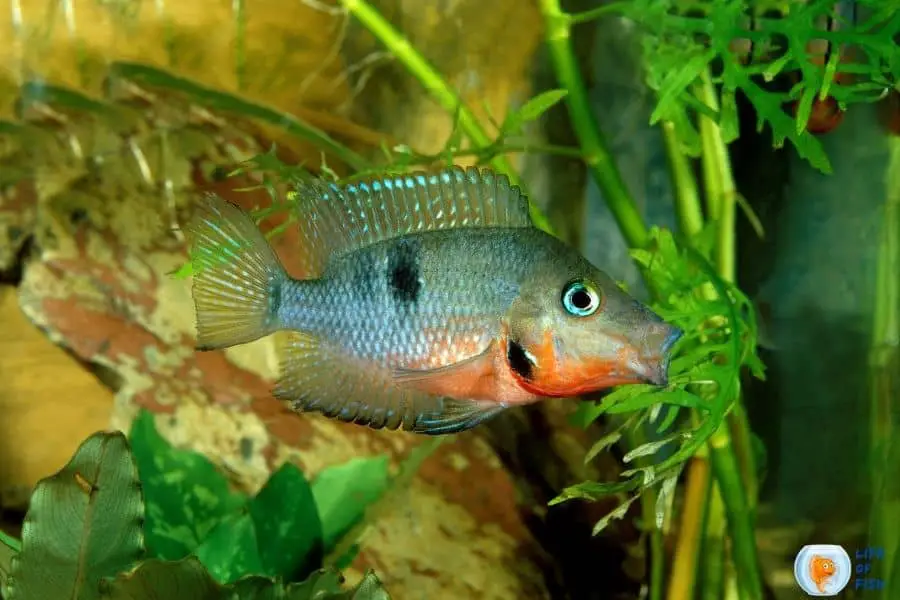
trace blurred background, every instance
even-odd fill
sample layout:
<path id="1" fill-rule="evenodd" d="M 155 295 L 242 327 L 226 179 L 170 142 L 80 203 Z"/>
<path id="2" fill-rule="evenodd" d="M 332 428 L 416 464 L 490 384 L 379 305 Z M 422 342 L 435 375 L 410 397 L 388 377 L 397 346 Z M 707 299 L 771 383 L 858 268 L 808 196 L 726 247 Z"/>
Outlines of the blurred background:
<path id="1" fill-rule="evenodd" d="M 249 206 L 267 201 L 264 193 L 234 191 L 253 182 L 252 176 L 226 177 L 240 163 L 274 147 L 280 160 L 345 176 L 383 160 L 384 149 L 402 145 L 421 155 L 438 155 L 457 134 L 453 117 L 371 29 L 337 3 L 322 1 L 0 0 L 0 505 L 3 529 L 16 536 L 34 483 L 60 469 L 87 435 L 106 428 L 128 429 L 141 408 L 155 414 L 158 429 L 172 445 L 202 453 L 223 471 L 237 489 L 254 492 L 281 463 L 292 460 L 308 476 L 356 457 L 386 454 L 394 470 L 424 441 L 410 434 L 374 431 L 290 413 L 267 394 L 279 362 L 272 338 L 218 353 L 194 352 L 194 315 L 188 282 L 171 276 L 188 257 L 178 225 L 194 199 L 210 190 Z M 728 146 L 735 184 L 762 224 L 762 238 L 741 211 L 737 216 L 737 283 L 759 309 L 766 381 L 746 380 L 744 401 L 764 462 L 756 536 L 768 598 L 803 598 L 793 579 L 793 557 L 804 543 L 841 543 L 852 549 L 867 543 L 871 506 L 868 455 L 873 438 L 890 430 L 900 396 L 896 336 L 873 347 L 879 259 L 886 204 L 900 192 L 888 184 L 900 166 L 891 163 L 890 102 L 854 104 L 820 139 L 834 171 L 826 176 L 799 156 L 791 143 L 775 149 L 769 130 L 757 131 L 755 109 L 739 96 L 740 137 Z M 566 486 L 585 480 L 615 480 L 623 468 L 619 449 L 585 465 L 584 455 L 603 430 L 570 424 L 575 402 L 555 402 L 505 415 L 487 428 L 453 437 L 425 458 L 402 492 L 368 526 L 346 575 L 353 582 L 372 567 L 394 598 L 644 598 L 649 571 L 645 540 L 632 519 L 620 520 L 596 537 L 590 529 L 616 502 L 546 504 Z M 547 47 L 540 3 L 520 0 L 379 0 L 369 3 L 443 76 L 479 121 L 498 123 L 537 93 L 560 87 Z M 676 227 L 673 192 L 662 129 L 649 123 L 657 95 L 645 82 L 641 27 L 613 15 L 574 28 L 572 44 L 593 111 L 629 191 L 649 224 Z M 560 235 L 639 296 L 647 296 L 615 220 L 577 150 L 578 136 L 563 101 L 527 126 L 523 137 L 535 150 L 507 155 L 531 195 Z M 871 400 L 872 361 L 895 375 L 883 379 L 881 414 Z M 562 3 L 567 12 L 589 11 L 602 3 L 574 0 Z M 292 237 L 289 227 L 275 244 L 290 263 Z M 540 145 L 575 148 L 573 152 L 542 153 Z M 479 157 L 459 154 L 453 162 L 473 165 Z"/>

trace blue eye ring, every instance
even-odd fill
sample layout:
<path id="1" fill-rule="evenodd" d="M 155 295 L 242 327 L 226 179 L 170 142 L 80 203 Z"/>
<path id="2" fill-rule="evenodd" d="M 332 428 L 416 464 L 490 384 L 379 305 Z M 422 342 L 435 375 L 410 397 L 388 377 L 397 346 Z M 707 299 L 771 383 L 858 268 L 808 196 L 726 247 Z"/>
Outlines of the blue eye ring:
<path id="1" fill-rule="evenodd" d="M 579 317 L 586 317 L 595 313 L 600 308 L 602 301 L 601 293 L 588 282 L 580 279 L 568 282 L 564 287 L 561 300 L 564 308 L 569 314 Z"/>

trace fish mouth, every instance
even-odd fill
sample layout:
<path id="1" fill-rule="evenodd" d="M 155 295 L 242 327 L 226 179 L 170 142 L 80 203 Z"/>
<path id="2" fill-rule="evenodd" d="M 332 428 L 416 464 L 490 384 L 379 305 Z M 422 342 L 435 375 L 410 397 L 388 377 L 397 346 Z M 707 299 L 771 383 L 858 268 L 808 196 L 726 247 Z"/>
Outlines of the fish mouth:
<path id="1" fill-rule="evenodd" d="M 639 359 L 637 367 L 634 371 L 642 381 L 661 387 L 666 387 L 669 381 L 668 374 L 669 365 L 672 357 L 671 350 L 676 343 L 683 337 L 684 333 L 680 328 L 671 326 L 671 330 L 666 336 L 659 348 L 658 352 L 651 356 Z"/>

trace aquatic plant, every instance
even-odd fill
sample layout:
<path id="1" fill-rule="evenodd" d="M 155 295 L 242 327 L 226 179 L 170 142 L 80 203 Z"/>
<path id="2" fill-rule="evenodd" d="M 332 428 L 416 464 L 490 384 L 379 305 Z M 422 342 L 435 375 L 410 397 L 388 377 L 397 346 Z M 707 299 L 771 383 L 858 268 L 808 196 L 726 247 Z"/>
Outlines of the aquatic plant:
<path id="1" fill-rule="evenodd" d="M 6 600 L 22 600 L 69 597 L 89 599 L 148 600 L 156 598 L 230 600 L 262 598 L 386 600 L 389 596 L 371 570 L 353 589 L 342 589 L 343 578 L 335 567 L 323 568 L 322 557 L 361 517 L 367 503 L 359 494 L 371 500 L 385 489 L 387 463 L 380 458 L 366 460 L 382 463 L 377 467 L 363 461 L 337 466 L 322 472 L 311 486 L 298 468 L 286 462 L 252 499 L 230 491 L 226 479 L 200 454 L 172 449 L 156 431 L 149 412 L 137 417 L 129 440 L 120 432 L 94 434 L 84 441 L 64 468 L 36 485 L 24 523 L 21 541 L 0 533 L 0 595 Z"/>
<path id="2" fill-rule="evenodd" d="M 749 3 L 739 0 L 640 0 L 612 3 L 581 14 L 566 14 L 556 0 L 541 0 L 546 41 L 561 88 L 543 92 L 508 114 L 502 123 L 481 123 L 452 87 L 387 19 L 365 0 L 341 0 L 342 8 L 374 34 L 399 63 L 405 65 L 447 112 L 455 116 L 455 130 L 442 152 L 425 156 L 402 144 L 382 146 L 382 157 L 361 156 L 300 119 L 172 75 L 161 69 L 132 63 L 113 63 L 110 72 L 117 77 L 188 96 L 199 106 L 258 119 L 316 144 L 337 165 L 324 162 L 316 169 L 344 181 L 370 174 L 449 162 L 471 156 L 522 183 L 509 158 L 516 153 L 545 153 L 581 158 L 602 191 L 653 296 L 652 308 L 687 330 L 672 366 L 672 384 L 663 391 L 640 386 L 621 387 L 599 403 L 584 403 L 577 416 L 584 425 L 602 416 L 610 416 L 610 431 L 592 447 L 587 461 L 617 442 L 628 448 L 625 458 L 632 467 L 618 482 L 585 482 L 562 491 L 556 502 L 616 495 L 623 503 L 596 527 L 597 533 L 640 501 L 642 526 L 650 537 L 651 565 L 650 598 L 687 598 L 699 593 L 711 598 L 761 598 L 762 594 L 753 531 L 760 452 L 747 426 L 740 394 L 742 371 L 761 377 L 764 370 L 756 354 L 756 325 L 747 300 L 735 283 L 735 224 L 740 208 L 754 221 L 734 186 L 726 145 L 738 136 L 736 97 L 745 96 L 777 145 L 787 140 L 815 167 L 828 173 L 829 161 L 807 123 L 816 104 L 832 96 L 842 109 L 877 100 L 895 86 L 900 67 L 893 40 L 900 25 L 900 15 L 886 3 L 869 0 L 854 3 L 871 11 L 861 20 L 839 19 L 841 27 L 824 31 L 816 22 L 834 9 L 834 1 Z M 627 17 L 641 29 L 647 84 L 658 96 L 652 120 L 663 130 L 676 197 L 678 232 L 649 228 L 636 208 L 590 106 L 570 43 L 571 28 L 608 16 Z M 885 289 L 873 331 L 873 405 L 890 411 L 891 357 L 884 351 L 897 324 L 896 281 L 896 217 L 886 219 L 880 282 Z M 291 199 L 291 180 L 308 175 L 307 165 L 284 165 L 273 153 L 258 156 L 241 170 L 259 177 L 274 203 L 256 213 L 259 220 L 285 209 Z M 581 146 L 577 148 L 533 143 L 520 130 L 559 103 L 566 104 Z M 679 520 L 675 561 L 666 569 L 661 538 Z M 873 459 L 890 462 L 890 430 L 879 431 Z M 891 523 L 890 506 L 873 519 L 873 530 L 890 537 L 878 524 Z M 552 223 L 532 204 L 532 215 L 539 226 L 552 232 Z M 831 52 L 815 55 L 809 47 L 822 40 L 831 43 Z M 663 439 L 645 440 L 642 427 L 652 423 Z M 678 507 L 673 501 L 681 475 L 685 480 L 683 502 Z M 794 77 L 789 90 L 774 87 L 781 74 Z M 424 442 L 419 460 L 443 441 L 439 439 Z M 658 450 L 675 447 L 674 455 L 653 463 Z M 693 175 L 692 157 L 699 158 L 701 178 Z M 179 553 L 199 546 L 200 539 L 182 546 Z M 342 555 L 341 542 L 331 554 Z"/>
<path id="3" fill-rule="evenodd" d="M 735 286 L 735 221 L 739 202 L 725 145 L 737 137 L 736 95 L 741 92 L 755 108 L 760 129 L 768 124 L 776 147 L 789 138 L 799 153 L 823 173 L 831 171 L 826 154 L 807 127 L 813 104 L 832 96 L 843 111 L 852 103 L 878 101 L 893 88 L 900 73 L 893 40 L 900 29 L 900 16 L 878 1 L 856 3 L 872 10 L 867 19 L 854 22 L 836 16 L 842 28 L 822 30 L 816 20 L 834 14 L 834 2 L 748 4 L 738 0 L 702 2 L 653 1 L 615 2 L 581 14 L 565 14 L 557 0 L 541 0 L 546 42 L 561 88 L 548 97 L 565 101 L 588 168 L 629 245 L 655 300 L 653 308 L 689 332 L 678 346 L 671 388 L 661 391 L 633 386 L 615 391 L 596 407 L 587 406 L 582 415 L 587 423 L 603 413 L 632 414 L 618 428 L 597 443 L 587 458 L 623 438 L 631 445 L 625 461 L 638 463 L 620 483 L 588 482 L 565 490 L 556 501 L 636 491 L 594 529 L 600 532 L 612 517 L 622 518 L 636 498 L 643 497 L 643 526 L 651 535 L 652 568 L 650 598 L 662 598 L 665 584 L 660 531 L 672 512 L 671 498 L 682 466 L 689 464 L 677 551 L 668 579 L 668 598 L 691 598 L 698 590 L 711 597 L 762 598 L 762 585 L 753 532 L 757 487 L 758 444 L 754 444 L 740 398 L 741 369 L 748 366 L 753 376 L 763 377 L 763 367 L 756 354 L 756 329 L 750 304 Z M 680 241 L 669 232 L 647 228 L 620 175 L 588 100 L 571 44 L 571 27 L 611 13 L 630 18 L 642 31 L 647 84 L 657 93 L 657 106 L 650 120 L 663 126 L 675 194 Z M 343 7 L 369 29 L 451 113 L 463 116 L 458 126 L 469 139 L 468 151 L 506 170 L 507 166 L 495 158 L 504 148 L 506 130 L 492 143 L 441 77 L 366 0 L 342 0 Z M 638 427 L 644 420 L 661 421 L 657 432 L 668 434 L 663 439 L 642 443 Z M 794 74 L 795 84 L 786 93 L 762 84 L 787 71 Z M 658 464 L 645 461 L 665 445 L 680 442 L 677 452 Z M 702 169 L 703 205 L 688 157 L 699 155 Z M 679 409 L 690 409 L 690 427 L 670 432 Z M 829 52 L 810 56 L 810 44 L 825 39 Z M 735 54 L 734 43 L 752 41 L 750 56 Z M 697 582 L 701 537 L 705 548 L 702 581 Z M 727 581 L 729 560 L 736 566 L 737 581 Z M 853 44 L 854 55 L 844 52 L 845 44 Z M 794 118 L 784 109 L 793 102 Z M 747 14 L 752 15 L 754 28 L 748 28 Z M 730 551 L 723 540 L 727 526 Z"/>

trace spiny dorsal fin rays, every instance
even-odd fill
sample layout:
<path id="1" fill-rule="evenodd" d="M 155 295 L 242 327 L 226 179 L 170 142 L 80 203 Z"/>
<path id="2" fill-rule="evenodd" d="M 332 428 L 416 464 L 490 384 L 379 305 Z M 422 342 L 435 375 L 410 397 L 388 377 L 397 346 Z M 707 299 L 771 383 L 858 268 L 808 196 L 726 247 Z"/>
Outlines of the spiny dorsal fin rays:
<path id="1" fill-rule="evenodd" d="M 422 172 L 380 177 L 341 186 L 317 178 L 297 185 L 297 207 L 302 246 L 316 274 L 321 274 L 329 260 L 365 246 L 411 233 L 465 227 L 532 227 L 527 200 L 517 186 L 510 185 L 508 178 L 486 169 L 454 166 L 432 174 Z"/>

